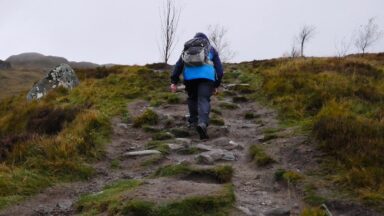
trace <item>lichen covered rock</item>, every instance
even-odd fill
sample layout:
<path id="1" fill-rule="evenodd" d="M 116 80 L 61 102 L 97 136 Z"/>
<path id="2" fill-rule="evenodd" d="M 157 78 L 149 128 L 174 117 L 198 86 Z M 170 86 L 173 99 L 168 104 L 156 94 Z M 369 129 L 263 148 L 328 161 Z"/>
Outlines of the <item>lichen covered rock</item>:
<path id="1" fill-rule="evenodd" d="M 32 89 L 28 92 L 27 97 L 28 100 L 34 100 L 42 98 L 44 96 L 51 90 L 61 86 L 68 89 L 72 89 L 77 86 L 80 82 L 75 73 L 75 72 L 69 65 L 65 64 L 60 64 L 54 68 L 49 71 L 46 76 L 35 84 Z"/>

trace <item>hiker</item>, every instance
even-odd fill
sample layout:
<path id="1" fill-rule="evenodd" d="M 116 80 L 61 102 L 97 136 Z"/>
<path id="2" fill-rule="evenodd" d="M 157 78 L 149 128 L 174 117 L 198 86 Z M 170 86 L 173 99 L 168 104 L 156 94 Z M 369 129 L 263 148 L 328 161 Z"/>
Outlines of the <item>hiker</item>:
<path id="1" fill-rule="evenodd" d="M 177 63 L 171 76 L 171 91 L 176 92 L 178 83 L 180 79 L 180 74 L 183 73 L 184 82 L 188 96 L 189 120 L 188 118 L 189 127 L 195 127 L 201 139 L 208 139 L 207 128 L 209 124 L 210 102 L 210 98 L 213 93 L 217 93 L 217 88 L 220 86 L 223 75 L 223 67 L 217 51 L 210 44 L 208 37 L 202 33 L 197 33 L 194 38 L 188 41 L 184 45 L 184 49 Z"/>

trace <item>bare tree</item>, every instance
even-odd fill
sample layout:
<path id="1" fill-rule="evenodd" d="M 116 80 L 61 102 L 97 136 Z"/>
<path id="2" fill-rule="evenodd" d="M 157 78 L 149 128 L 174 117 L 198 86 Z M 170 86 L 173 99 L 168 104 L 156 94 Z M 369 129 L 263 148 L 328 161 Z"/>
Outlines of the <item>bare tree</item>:
<path id="1" fill-rule="evenodd" d="M 211 43 L 215 48 L 219 54 L 221 59 L 223 62 L 227 62 L 231 60 L 235 56 L 235 52 L 230 48 L 230 43 L 226 40 L 226 36 L 228 32 L 228 31 L 225 27 L 220 25 L 216 25 L 212 26 L 210 25 L 208 28 L 208 36 L 211 42 Z"/>
<path id="2" fill-rule="evenodd" d="M 316 29 L 314 26 L 304 25 L 300 31 L 299 35 L 298 35 L 297 39 L 300 45 L 300 56 L 303 57 L 304 57 L 304 48 L 306 43 L 313 37 L 315 33 L 315 29 Z"/>
<path id="3" fill-rule="evenodd" d="M 180 8 L 177 7 L 174 0 L 166 0 L 163 7 L 160 12 L 161 30 L 161 34 L 160 49 L 161 57 L 164 63 L 167 64 L 173 51 L 176 40 L 176 34 L 180 17 L 181 12 Z"/>
<path id="4" fill-rule="evenodd" d="M 380 30 L 378 25 L 375 22 L 375 18 L 370 18 L 367 24 L 363 25 L 357 30 L 354 43 L 356 48 L 364 55 L 367 49 L 373 45 L 381 38 L 383 34 Z"/>
<path id="5" fill-rule="evenodd" d="M 342 57 L 346 56 L 350 49 L 351 48 L 352 40 L 348 40 L 346 37 L 342 37 L 344 38 L 339 41 L 336 41 L 335 44 L 336 53 L 337 57 Z"/>

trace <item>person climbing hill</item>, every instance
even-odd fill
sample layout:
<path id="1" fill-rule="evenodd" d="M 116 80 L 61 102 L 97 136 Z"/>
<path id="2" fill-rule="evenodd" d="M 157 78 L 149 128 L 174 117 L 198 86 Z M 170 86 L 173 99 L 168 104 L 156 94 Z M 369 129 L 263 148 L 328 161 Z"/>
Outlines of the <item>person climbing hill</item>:
<path id="1" fill-rule="evenodd" d="M 188 122 L 191 127 L 195 127 L 201 139 L 208 139 L 209 137 L 207 132 L 207 128 L 209 124 L 209 115 L 211 107 L 210 102 L 210 98 L 214 92 L 217 92 L 217 88 L 220 86 L 223 75 L 223 67 L 218 53 L 215 48 L 211 46 L 208 37 L 203 33 L 197 33 L 194 38 L 186 42 L 182 53 L 175 67 L 171 76 L 171 85 L 170 87 L 172 92 L 176 92 L 178 83 L 180 80 L 180 75 L 183 73 L 184 82 L 188 96 L 188 107 L 190 116 L 189 117 Z"/>

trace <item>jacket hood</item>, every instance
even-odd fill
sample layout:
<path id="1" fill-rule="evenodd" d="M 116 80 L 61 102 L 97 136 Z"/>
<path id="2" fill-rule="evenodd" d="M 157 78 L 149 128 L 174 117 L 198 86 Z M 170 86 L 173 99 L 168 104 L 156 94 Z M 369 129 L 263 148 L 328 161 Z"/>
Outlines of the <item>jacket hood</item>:
<path id="1" fill-rule="evenodd" d="M 208 37 L 203 33 L 199 32 L 200 33 L 195 33 L 197 34 L 193 37 L 196 38 L 203 38 L 209 41 Z"/>

